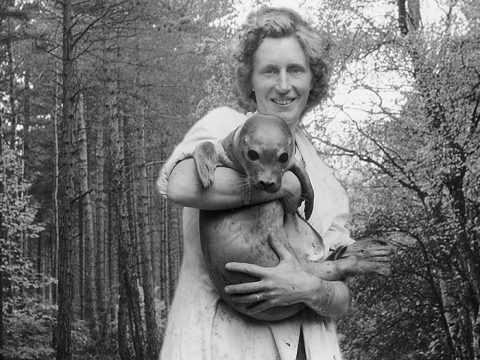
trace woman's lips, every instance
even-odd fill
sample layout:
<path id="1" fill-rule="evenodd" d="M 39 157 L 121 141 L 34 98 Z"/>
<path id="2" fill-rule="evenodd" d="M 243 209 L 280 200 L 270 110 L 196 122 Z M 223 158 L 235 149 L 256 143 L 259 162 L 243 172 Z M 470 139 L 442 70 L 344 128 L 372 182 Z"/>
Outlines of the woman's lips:
<path id="1" fill-rule="evenodd" d="M 294 98 L 273 98 L 275 99 L 271 99 L 271 101 L 278 105 L 287 105 L 291 103 L 296 99 Z"/>

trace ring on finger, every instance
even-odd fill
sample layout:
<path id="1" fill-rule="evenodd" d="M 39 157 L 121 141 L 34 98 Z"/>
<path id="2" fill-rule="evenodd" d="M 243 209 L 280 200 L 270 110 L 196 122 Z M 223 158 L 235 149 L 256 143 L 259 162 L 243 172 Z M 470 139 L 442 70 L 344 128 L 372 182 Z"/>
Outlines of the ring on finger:
<path id="1" fill-rule="evenodd" d="M 261 298 L 260 294 L 257 294 L 256 297 L 257 300 L 260 300 Z"/>

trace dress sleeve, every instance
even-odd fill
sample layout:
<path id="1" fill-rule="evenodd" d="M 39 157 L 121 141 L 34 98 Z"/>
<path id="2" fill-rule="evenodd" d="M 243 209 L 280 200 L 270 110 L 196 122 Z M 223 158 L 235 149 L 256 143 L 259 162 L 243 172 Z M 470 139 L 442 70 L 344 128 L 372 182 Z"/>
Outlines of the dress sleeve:
<path id="1" fill-rule="evenodd" d="M 333 173 L 325 180 L 330 185 L 329 187 L 336 192 L 335 216 L 327 231 L 323 236 L 324 243 L 327 249 L 334 250 L 340 246 L 352 244 L 354 241 L 350 236 L 350 232 L 347 227 L 350 216 L 349 203 L 347 194 L 345 190 Z"/>
<path id="2" fill-rule="evenodd" d="M 191 157 L 194 150 L 201 142 L 208 141 L 214 142 L 218 140 L 222 139 L 226 136 L 244 121 L 245 117 L 243 114 L 239 113 L 232 109 L 226 107 L 222 107 L 213 110 L 198 121 L 189 129 L 182 140 L 174 149 L 171 155 L 165 162 L 160 171 L 156 184 L 158 190 L 162 196 L 166 197 L 169 177 L 174 167 L 181 161 Z"/>

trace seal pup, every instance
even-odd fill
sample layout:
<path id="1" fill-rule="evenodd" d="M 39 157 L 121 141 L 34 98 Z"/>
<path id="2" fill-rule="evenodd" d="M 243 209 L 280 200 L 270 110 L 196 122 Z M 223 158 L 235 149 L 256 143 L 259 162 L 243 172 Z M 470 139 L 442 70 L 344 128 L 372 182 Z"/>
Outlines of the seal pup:
<path id="1" fill-rule="evenodd" d="M 257 113 L 252 116 L 242 125 L 231 133 L 220 143 L 204 142 L 198 145 L 194 151 L 193 156 L 198 175 L 204 188 L 208 188 L 214 181 L 214 172 L 217 166 L 225 166 L 233 169 L 247 176 L 248 185 L 264 191 L 274 193 L 280 190 L 284 173 L 289 170 L 295 174 L 300 182 L 302 190 L 302 198 L 305 202 L 305 219 L 309 219 L 313 210 L 314 192 L 306 170 L 294 156 L 295 148 L 294 135 L 284 120 L 278 116 L 261 114 Z M 288 210 L 295 212 L 297 208 Z"/>
<path id="2" fill-rule="evenodd" d="M 199 215 L 201 247 L 209 275 L 221 298 L 234 309 L 241 313 L 260 320 L 274 321 L 287 318 L 299 312 L 305 305 L 301 303 L 285 306 L 273 307 L 261 312 L 252 312 L 252 307 L 235 301 L 235 297 L 225 292 L 225 286 L 259 280 L 250 275 L 226 270 L 225 264 L 231 262 L 251 263 L 266 267 L 272 267 L 278 265 L 279 257 L 272 246 L 272 241 L 281 244 L 311 273 L 325 280 L 341 280 L 352 275 L 375 273 L 389 274 L 389 262 L 377 261 L 378 256 L 383 258 L 389 247 L 385 243 L 357 242 L 347 247 L 342 247 L 327 258 L 323 239 L 310 224 L 301 217 L 295 209 L 286 208 L 280 200 L 234 209 L 210 211 L 201 210 Z M 293 194 L 298 199 L 292 203 L 299 204 L 302 197 L 306 195 L 306 201 L 312 201 L 306 207 L 306 217 L 310 215 L 313 208 L 313 190 L 305 170 L 292 156 L 295 148 L 293 135 L 284 121 L 276 116 L 256 114 L 220 142 L 215 144 L 208 142 L 201 143 L 194 151 L 193 156 L 198 174 L 203 186 L 207 189 L 214 181 L 214 169 L 219 166 L 226 166 L 246 174 L 251 185 L 260 190 L 275 192 L 280 188 L 281 178 L 286 170 L 291 169 L 299 178 L 302 185 L 301 193 Z M 317 261 L 313 261 L 306 256 L 306 249 L 310 249 Z"/>

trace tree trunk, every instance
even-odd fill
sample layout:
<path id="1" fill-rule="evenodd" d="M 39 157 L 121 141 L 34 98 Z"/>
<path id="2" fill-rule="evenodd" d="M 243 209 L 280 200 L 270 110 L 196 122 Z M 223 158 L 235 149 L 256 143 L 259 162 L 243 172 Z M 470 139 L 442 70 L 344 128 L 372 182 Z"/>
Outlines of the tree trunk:
<path id="1" fill-rule="evenodd" d="M 75 238 L 73 245 L 73 253 L 78 255 L 73 260 L 73 285 L 74 289 L 73 304 L 74 314 L 83 320 L 85 313 L 85 293 L 84 289 L 85 277 L 85 262 L 84 258 L 85 254 L 84 247 L 85 242 L 84 239 L 84 213 L 83 213 L 80 199 L 76 202 L 78 234 Z M 76 172 L 74 177 L 75 193 L 79 193 L 78 180 L 78 175 Z"/>
<path id="2" fill-rule="evenodd" d="M 109 321 L 108 316 L 108 312 L 105 305 L 106 299 L 106 283 L 105 248 L 106 244 L 105 227 L 105 223 L 106 219 L 105 214 L 106 204 L 104 177 L 105 160 L 104 149 L 104 127 L 103 122 L 97 119 L 96 130 L 96 143 L 95 147 L 96 159 L 96 237 L 95 235 L 97 249 L 96 250 L 96 296 L 98 307 L 100 340 L 104 339 L 107 335 L 107 328 Z"/>
<path id="3" fill-rule="evenodd" d="M 84 102 L 83 95 L 80 95 L 77 107 L 78 111 L 77 122 L 78 160 L 77 158 L 79 172 L 78 176 L 80 200 L 79 202 L 83 221 L 84 257 L 83 265 L 84 271 L 84 282 L 85 316 L 93 338 L 97 338 L 98 334 L 97 311 L 97 307 L 95 295 L 95 272 L 96 274 L 95 264 L 96 256 L 94 240 L 95 235 L 94 230 L 93 207 L 91 197 L 92 190 L 89 185 L 89 171 L 87 141 L 86 123 L 84 113 Z"/>
<path id="4" fill-rule="evenodd" d="M 36 253 L 34 258 L 36 259 L 36 272 L 39 274 L 46 274 L 46 270 L 45 266 L 42 266 L 42 260 L 44 257 L 42 253 L 42 248 L 46 246 L 45 245 L 43 239 L 43 233 L 40 233 L 38 238 L 37 240 Z M 44 302 L 45 300 L 45 287 L 41 283 L 37 290 L 37 294 Z"/>
<path id="5" fill-rule="evenodd" d="M 155 225 L 155 213 L 154 209 L 155 203 L 155 198 L 159 195 L 156 195 L 156 190 L 155 186 L 152 186 L 152 181 L 150 180 L 155 178 L 156 172 L 154 176 L 152 173 L 153 166 L 146 166 L 147 178 L 147 191 L 148 197 L 147 216 L 147 231 L 146 235 L 149 240 L 150 248 L 149 252 L 150 254 L 150 269 L 153 287 L 154 287 L 154 292 L 158 284 L 158 278 L 157 274 L 158 268 L 158 253 L 157 249 L 158 239 L 158 232 L 156 231 L 157 227 Z"/>
<path id="6" fill-rule="evenodd" d="M 125 116 L 121 133 L 123 135 L 120 140 L 123 150 L 123 184 L 125 184 L 122 199 L 123 203 L 122 212 L 122 218 L 125 224 L 126 231 L 120 239 L 121 241 L 119 248 L 119 258 L 125 266 L 126 276 L 126 281 L 125 281 L 130 321 L 130 329 L 133 346 L 137 360 L 145 358 L 145 339 L 140 300 L 140 293 L 138 288 L 139 282 L 139 266 L 137 236 L 135 223 L 136 221 L 133 170 L 134 166 L 133 157 L 133 144 L 134 142 L 133 125 L 129 116 Z"/>
<path id="7" fill-rule="evenodd" d="M 72 246 L 72 249 L 74 256 L 72 260 L 73 272 L 73 310 L 74 316 L 84 320 L 85 310 L 84 306 L 85 304 L 85 293 L 84 288 L 85 279 L 84 274 L 85 265 L 84 254 L 85 256 L 84 247 L 84 215 L 83 213 L 80 199 L 75 201 L 76 209 L 76 214 L 75 223 L 77 227 Z M 78 165 L 77 160 L 73 159 L 75 166 L 74 184 L 75 194 L 79 194 L 78 179 Z"/>
<path id="8" fill-rule="evenodd" d="M 464 323 L 462 320 L 462 309 L 458 305 L 458 301 L 455 295 L 457 293 L 458 287 L 451 280 L 451 271 L 446 271 L 442 268 L 439 275 L 439 282 L 443 306 L 444 315 L 447 321 L 448 328 L 447 337 L 447 341 L 451 346 L 455 359 L 471 359 L 464 354 L 467 350 L 462 341 L 464 328 Z"/>
<path id="9" fill-rule="evenodd" d="M 133 359 L 133 355 L 131 352 L 128 339 L 128 308 L 126 290 L 127 285 L 123 283 L 127 280 L 123 277 L 119 279 L 119 293 L 118 316 L 118 336 L 119 351 L 120 359 L 124 360 Z"/>
<path id="10" fill-rule="evenodd" d="M 53 200 L 53 232 L 54 242 L 52 248 L 52 257 L 51 255 L 52 262 L 51 266 L 52 270 L 52 277 L 59 279 L 58 278 L 58 262 L 59 240 L 59 203 L 58 199 L 59 179 L 59 150 L 58 117 L 58 111 L 59 107 L 58 103 L 59 95 L 59 74 L 60 72 L 58 68 L 57 62 L 55 62 L 55 88 L 53 96 L 54 100 L 53 125 L 54 125 L 54 177 Z M 58 285 L 54 283 L 52 286 L 52 303 L 56 304 L 58 301 Z"/>
<path id="11" fill-rule="evenodd" d="M 0 267 L 0 349 L 4 348 L 4 330 L 3 307 L 3 272 Z M 3 214 L 0 210 L 0 238 L 7 240 L 6 239 L 6 229 L 4 229 Z M 5 195 L 4 183 L 3 174 L 0 174 L 2 177 L 2 181 L 0 181 L 0 196 L 4 197 Z M 3 122 L 2 115 L 0 112 L 0 139 L 3 139 Z M 3 141 L 0 141 L 0 159 L 3 159 Z M 3 266 L 4 262 L 3 250 L 0 254 L 0 264 Z M 0 355 L 0 359 L 3 360 L 3 355 Z"/>
<path id="12" fill-rule="evenodd" d="M 148 225 L 148 207 L 147 178 L 145 148 L 145 124 L 143 114 L 140 117 L 140 126 L 137 127 L 137 141 L 135 142 L 137 146 L 138 175 L 137 180 L 137 218 L 138 234 L 140 249 L 142 278 L 143 284 L 146 327 L 146 360 L 157 360 L 159 352 L 159 334 L 156 320 L 155 303 L 151 273 L 149 251 L 149 240 L 146 229 Z"/>
<path id="13" fill-rule="evenodd" d="M 74 190 L 73 177 L 74 177 L 72 156 L 73 152 L 72 135 L 72 126 L 74 118 L 72 82 L 74 70 L 72 56 L 72 8 L 70 0 L 64 0 L 63 5 L 63 92 L 63 113 L 61 127 L 61 137 L 59 155 L 59 186 L 58 190 L 59 204 L 59 242 L 58 257 L 59 261 L 58 292 L 58 301 L 57 332 L 56 336 L 57 342 L 56 360 L 72 360 L 71 338 L 72 320 L 72 298 L 73 294 L 72 283 L 72 251 L 74 216 L 73 202 L 74 198 L 73 194 Z"/>
<path id="14" fill-rule="evenodd" d="M 11 37 L 7 36 L 6 45 L 6 52 L 8 64 L 8 91 L 10 110 L 10 122 L 11 126 L 10 143 L 10 148 L 15 150 L 16 141 L 17 127 L 17 123 L 18 117 L 16 111 L 16 104 L 15 81 L 15 66 L 12 46 L 12 42 Z"/>
<path id="15" fill-rule="evenodd" d="M 3 349 L 5 344 L 4 337 L 4 329 L 3 308 L 3 273 L 4 272 L 0 271 L 0 310 L 1 308 L 0 315 L 0 349 Z M 3 229 L 0 229 L 0 235 L 3 236 Z M 3 360 L 4 358 L 2 354 L 0 354 L 0 360 Z M 0 221 L 2 221 L 2 216 L 0 213 Z M 1 259 L 2 263 L 3 265 L 3 259 Z M 0 225 L 1 227 L 1 222 Z"/>
<path id="16" fill-rule="evenodd" d="M 109 160 L 106 165 L 106 182 L 107 190 L 106 194 L 107 198 L 107 209 L 110 209 L 107 213 L 107 220 L 108 228 L 106 232 L 107 239 L 106 242 L 106 251 L 109 256 L 105 256 L 107 276 L 106 274 L 107 285 L 109 290 L 107 296 L 108 305 L 107 307 L 108 315 L 114 322 L 117 317 L 118 313 L 116 310 L 117 296 L 119 287 L 118 268 L 117 270 L 118 260 L 118 240 L 115 234 L 116 221 L 117 217 L 115 213 L 116 209 L 115 201 L 116 195 L 114 192 L 112 176 L 112 167 L 111 154 L 109 154 Z M 107 136 L 108 141 L 109 144 L 111 142 Z M 110 145 L 105 148 L 110 149 Z"/>
<path id="17" fill-rule="evenodd" d="M 126 328 L 127 324 L 124 318 L 125 314 L 122 304 L 127 303 L 131 335 L 136 360 L 144 360 L 143 351 L 144 347 L 143 330 L 139 305 L 139 296 L 135 273 L 135 264 L 132 260 L 134 256 L 134 247 L 130 238 L 130 230 L 128 222 L 128 205 L 125 181 L 126 180 L 124 150 L 124 140 L 121 136 L 121 128 L 118 114 L 116 73 L 111 68 L 107 68 L 107 87 L 109 94 L 107 102 L 107 110 L 109 121 L 109 129 L 112 172 L 113 205 L 115 211 L 113 222 L 115 227 L 114 234 L 118 240 L 118 270 L 120 285 L 119 327 L 118 331 L 119 349 L 122 360 L 131 360 L 129 353 L 128 344 L 125 340 Z"/>

